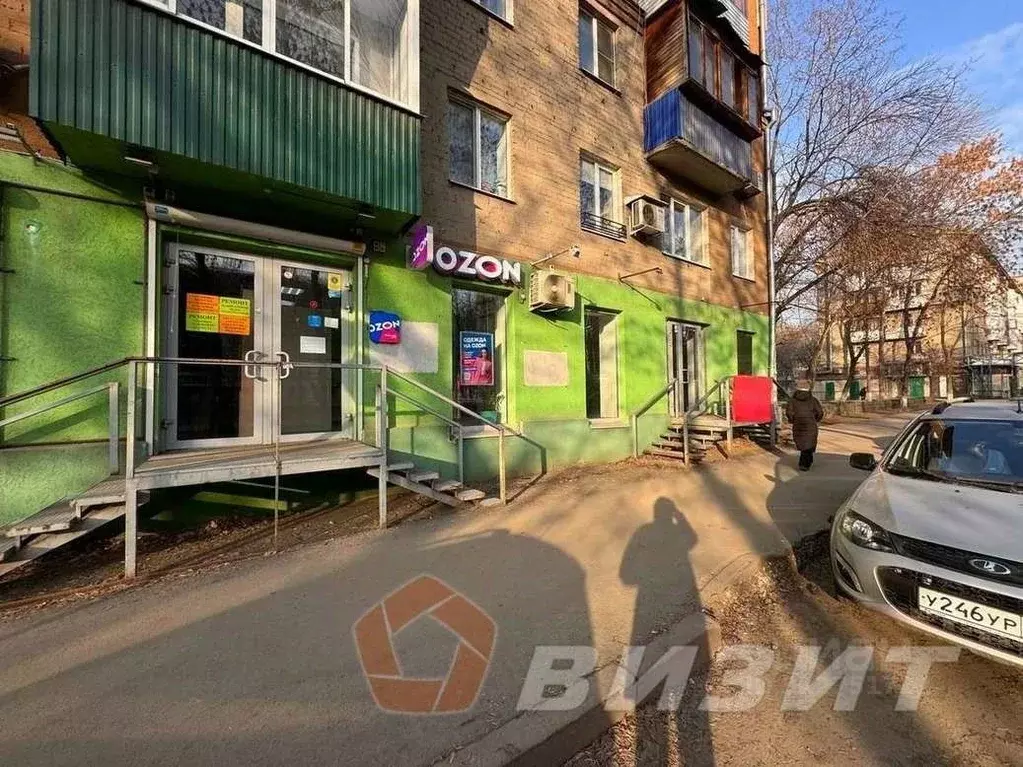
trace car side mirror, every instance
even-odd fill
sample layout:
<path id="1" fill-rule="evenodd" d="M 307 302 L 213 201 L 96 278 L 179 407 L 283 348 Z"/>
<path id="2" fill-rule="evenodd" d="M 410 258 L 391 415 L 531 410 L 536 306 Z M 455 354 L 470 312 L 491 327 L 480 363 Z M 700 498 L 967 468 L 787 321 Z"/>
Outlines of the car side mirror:
<path id="1" fill-rule="evenodd" d="M 874 455 L 870 453 L 853 453 L 850 457 L 849 462 L 851 467 L 857 469 L 865 471 L 873 471 L 877 466 L 877 461 Z"/>

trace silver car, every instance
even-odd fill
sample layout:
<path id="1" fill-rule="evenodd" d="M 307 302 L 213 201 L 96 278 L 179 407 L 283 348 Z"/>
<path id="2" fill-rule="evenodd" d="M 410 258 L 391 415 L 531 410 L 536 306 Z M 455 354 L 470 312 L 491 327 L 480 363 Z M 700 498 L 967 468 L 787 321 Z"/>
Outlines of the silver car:
<path id="1" fill-rule="evenodd" d="M 830 538 L 832 570 L 841 592 L 904 623 L 999 660 L 1023 666 L 1023 408 L 1015 402 L 956 402 L 943 404 L 913 420 L 890 445 L 880 460 L 867 453 L 852 454 L 850 464 L 871 474 L 835 515 Z"/>

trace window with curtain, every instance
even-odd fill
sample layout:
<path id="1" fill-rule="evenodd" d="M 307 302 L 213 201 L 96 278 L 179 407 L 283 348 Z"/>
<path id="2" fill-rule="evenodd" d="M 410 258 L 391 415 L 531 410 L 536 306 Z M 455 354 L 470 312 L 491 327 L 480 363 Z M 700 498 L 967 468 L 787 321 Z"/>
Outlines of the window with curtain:
<path id="1" fill-rule="evenodd" d="M 750 280 L 755 280 L 755 273 L 751 250 L 751 231 L 741 227 L 732 225 L 730 229 L 731 256 L 733 275 Z"/>
<path id="2" fill-rule="evenodd" d="M 706 208 L 692 203 L 686 203 L 676 200 L 670 200 L 667 230 L 662 239 L 662 251 L 667 255 L 705 265 L 709 263 L 706 244 L 705 215 Z"/>
<path id="3" fill-rule="evenodd" d="M 581 223 L 583 228 L 617 238 L 625 238 L 625 227 L 621 220 L 621 215 L 619 201 L 618 170 L 593 159 L 582 157 L 580 169 L 580 189 Z"/>
<path id="4" fill-rule="evenodd" d="M 418 109 L 418 25 L 414 23 L 419 0 L 176 0 L 176 12 L 258 45 L 270 53 L 279 55 L 413 108 Z"/>
<path id="5" fill-rule="evenodd" d="M 509 197 L 509 176 L 508 119 L 470 101 L 452 98 L 448 107 L 449 155 L 449 176 L 451 180 L 498 196 Z"/>

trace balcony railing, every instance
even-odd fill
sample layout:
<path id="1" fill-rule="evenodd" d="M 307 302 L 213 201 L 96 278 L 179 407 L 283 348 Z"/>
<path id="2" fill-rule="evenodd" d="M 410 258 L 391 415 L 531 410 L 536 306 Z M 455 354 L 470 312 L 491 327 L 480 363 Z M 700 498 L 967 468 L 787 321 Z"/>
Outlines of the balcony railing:
<path id="1" fill-rule="evenodd" d="M 618 239 L 626 239 L 626 228 L 624 224 L 587 212 L 582 212 L 581 217 L 581 228 L 606 236 Z"/>
<path id="2" fill-rule="evenodd" d="M 736 134 L 691 101 L 677 88 L 666 93 L 645 108 L 645 148 L 651 159 L 692 176 L 696 181 L 717 191 L 732 192 L 751 185 L 760 188 L 755 179 L 751 143 Z M 715 167 L 724 173 L 715 173 Z M 713 168 L 700 168 L 709 164 Z"/>

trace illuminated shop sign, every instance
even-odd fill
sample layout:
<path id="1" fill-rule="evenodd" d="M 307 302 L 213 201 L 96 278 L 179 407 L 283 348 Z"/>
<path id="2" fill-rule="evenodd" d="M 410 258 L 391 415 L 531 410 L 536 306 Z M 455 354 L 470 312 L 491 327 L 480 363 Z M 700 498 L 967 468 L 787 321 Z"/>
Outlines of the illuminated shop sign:
<path id="1" fill-rule="evenodd" d="M 435 249 L 432 226 L 420 225 L 413 230 L 408 262 L 409 269 L 422 270 L 430 266 L 437 272 L 445 275 L 513 285 L 518 286 L 522 284 L 522 267 L 520 263 L 463 250 L 459 251 L 446 246 Z"/>

